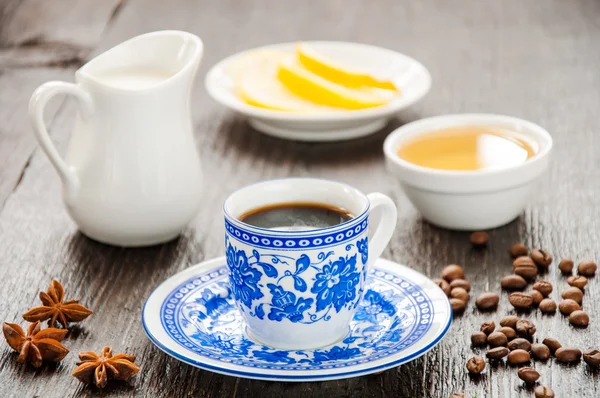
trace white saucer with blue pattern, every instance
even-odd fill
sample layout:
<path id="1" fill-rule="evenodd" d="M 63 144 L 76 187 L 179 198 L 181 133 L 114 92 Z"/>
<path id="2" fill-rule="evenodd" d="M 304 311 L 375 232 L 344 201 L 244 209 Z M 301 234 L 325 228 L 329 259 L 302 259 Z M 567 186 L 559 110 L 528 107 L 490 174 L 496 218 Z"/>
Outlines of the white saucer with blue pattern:
<path id="1" fill-rule="evenodd" d="M 154 344 L 171 356 L 188 364 L 207 370 L 232 376 L 277 381 L 315 381 L 339 379 L 375 373 L 404 364 L 424 354 L 437 344 L 448 331 L 452 318 L 452 311 L 447 297 L 433 281 L 412 269 L 380 258 L 369 272 L 365 292 L 350 326 L 350 331 L 345 338 L 332 345 L 311 350 L 282 350 L 265 346 L 253 340 L 246 334 L 244 325 L 229 288 L 226 259 L 221 257 L 191 267 L 162 283 L 148 298 L 143 309 L 142 321 L 147 334 Z"/>

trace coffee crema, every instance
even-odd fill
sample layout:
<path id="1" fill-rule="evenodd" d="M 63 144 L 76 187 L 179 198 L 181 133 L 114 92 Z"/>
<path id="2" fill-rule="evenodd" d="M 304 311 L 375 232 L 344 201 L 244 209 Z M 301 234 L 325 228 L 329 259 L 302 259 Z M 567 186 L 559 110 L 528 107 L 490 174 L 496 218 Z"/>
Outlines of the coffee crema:
<path id="1" fill-rule="evenodd" d="M 310 230 L 330 227 L 341 224 L 355 217 L 345 209 L 321 203 L 301 202 L 294 202 L 292 203 L 282 203 L 269 205 L 254 209 L 247 212 L 238 217 L 239 220 L 252 226 L 268 229 L 289 230 Z"/>
<path id="2" fill-rule="evenodd" d="M 415 137 L 400 145 L 397 151 L 398 156 L 404 160 L 413 164 L 424 167 L 443 170 L 466 171 L 494 169 L 499 169 L 517 165 L 523 163 L 537 153 L 538 149 L 537 143 L 519 133 L 506 129 L 490 126 L 458 126 L 432 131 Z"/>

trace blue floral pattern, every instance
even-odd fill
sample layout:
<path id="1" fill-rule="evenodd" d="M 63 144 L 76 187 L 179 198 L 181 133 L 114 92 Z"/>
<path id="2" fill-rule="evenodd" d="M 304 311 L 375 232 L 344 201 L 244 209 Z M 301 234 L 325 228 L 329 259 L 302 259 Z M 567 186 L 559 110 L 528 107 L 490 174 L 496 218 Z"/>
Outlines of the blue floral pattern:
<path id="1" fill-rule="evenodd" d="M 393 304 L 385 297 L 393 295 L 391 291 L 381 293 L 371 290 L 366 292 L 362 301 L 359 305 L 360 310 L 355 314 L 356 320 L 367 321 L 374 324 L 378 323 L 377 317 L 383 315 L 392 316 L 396 310 Z"/>
<path id="2" fill-rule="evenodd" d="M 351 331 L 343 341 L 321 349 L 296 351 L 273 349 L 253 341 L 246 336 L 244 322 L 235 304 L 233 289 L 229 289 L 226 280 L 227 270 L 224 266 L 216 271 L 210 271 L 184 283 L 173 291 L 164 301 L 161 308 L 161 317 L 164 329 L 173 340 L 197 355 L 224 362 L 224 371 L 230 362 L 250 369 L 301 370 L 348 367 L 389 357 L 414 344 L 427 333 L 434 321 L 433 305 L 424 291 L 399 275 L 374 270 L 369 273 L 364 296 L 359 302 L 355 315 L 350 325 Z M 285 289 L 279 290 L 275 284 L 278 297 L 287 293 Z M 297 297 L 293 300 L 296 307 L 299 302 Z M 207 316 L 197 316 L 202 312 Z"/>
<path id="3" fill-rule="evenodd" d="M 361 352 L 359 348 L 354 348 L 334 346 L 329 350 L 317 350 L 314 352 L 313 363 L 319 363 L 332 361 L 347 360 L 361 355 Z"/>
<path id="4" fill-rule="evenodd" d="M 237 250 L 229 243 L 226 252 L 227 264 L 229 268 L 229 275 L 233 292 L 236 299 L 241 301 L 246 307 L 251 308 L 253 300 L 262 298 L 263 294 L 258 286 L 258 282 L 262 276 L 261 272 L 249 265 L 248 259 L 246 253 L 242 250 Z"/>
<path id="5" fill-rule="evenodd" d="M 368 260 L 368 237 L 363 238 L 365 239 L 361 239 L 357 240 L 356 244 L 358 251 L 361 255 L 361 260 L 363 265 L 366 265 Z"/>
<path id="6" fill-rule="evenodd" d="M 270 350 L 264 349 L 266 350 L 256 350 L 252 352 L 254 357 L 261 360 L 268 362 L 275 363 L 282 363 L 291 364 L 297 361 L 293 358 L 289 357 L 289 351 L 274 350 Z"/>
<path id="7" fill-rule="evenodd" d="M 200 320 L 204 320 L 208 317 L 215 319 L 220 315 L 224 313 L 228 310 L 229 305 L 226 299 L 222 297 L 218 294 L 209 289 L 204 289 L 201 294 L 201 297 L 194 300 L 196 304 L 199 304 L 201 310 L 196 310 L 192 312 L 192 315 L 197 315 Z"/>
<path id="8" fill-rule="evenodd" d="M 333 304 L 336 312 L 340 312 L 344 307 L 346 303 L 353 302 L 357 297 L 357 289 L 359 282 L 360 274 L 356 268 L 356 255 L 348 258 L 341 257 L 335 261 L 323 266 L 321 270 L 316 276 L 316 280 L 311 290 L 312 293 L 317 293 L 316 306 L 317 311 L 321 311 Z"/>
<path id="9" fill-rule="evenodd" d="M 255 248 L 249 253 L 235 247 L 227 236 L 227 261 L 231 286 L 234 295 L 248 310 L 247 315 L 263 320 L 268 312 L 267 320 L 278 322 L 286 320 L 295 323 L 312 323 L 323 320 L 328 321 L 334 312 L 338 313 L 345 309 L 354 310 L 358 304 L 365 278 L 365 267 L 357 265 L 358 245 L 347 244 L 346 249 L 347 255 L 334 258 L 334 251 L 319 252 L 313 260 L 304 251 L 296 257 L 280 254 L 259 253 Z M 352 248 L 356 248 L 351 255 Z"/>
<path id="10" fill-rule="evenodd" d="M 267 372 L 272 369 L 296 371 L 336 368 L 368 363 L 396 355 L 423 337 L 432 325 L 433 307 L 421 289 L 397 275 L 378 271 L 369 273 L 371 281 L 367 282 L 368 241 L 365 218 L 350 228 L 312 237 L 307 234 L 273 235 L 266 231 L 263 236 L 254 236 L 236 228 L 226 230 L 226 266 L 189 282 L 165 301 L 163 327 L 174 341 L 203 358 Z M 349 333 L 342 341 L 319 349 L 294 351 L 270 348 L 251 339 L 253 328 L 271 322 L 279 322 L 278 330 L 287 331 L 302 325 L 352 318 Z M 285 341 L 283 333 L 280 340 Z M 225 274 L 229 276 L 227 284 Z"/>
<path id="11" fill-rule="evenodd" d="M 248 348 L 252 346 L 252 342 L 244 338 L 240 335 L 230 335 L 219 332 L 211 334 L 199 330 L 190 336 L 197 341 L 201 346 L 232 353 L 234 355 L 248 355 Z"/>
<path id="12" fill-rule="evenodd" d="M 268 319 L 276 321 L 281 321 L 284 317 L 295 323 L 302 321 L 304 317 L 303 313 L 309 309 L 314 300 L 310 298 L 306 299 L 300 298 L 296 299 L 296 295 L 290 291 L 286 291 L 280 286 L 272 284 L 267 284 L 273 296 L 271 310 L 268 316 Z"/>

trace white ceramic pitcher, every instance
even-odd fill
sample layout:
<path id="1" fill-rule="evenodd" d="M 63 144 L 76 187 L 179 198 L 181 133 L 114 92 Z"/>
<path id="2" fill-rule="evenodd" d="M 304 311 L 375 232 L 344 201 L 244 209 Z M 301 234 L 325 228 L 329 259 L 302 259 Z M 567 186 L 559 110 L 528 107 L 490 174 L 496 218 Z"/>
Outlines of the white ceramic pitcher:
<path id="1" fill-rule="evenodd" d="M 123 246 L 143 246 L 167 241 L 176 237 L 195 215 L 200 205 L 202 177 L 200 161 L 193 137 L 190 113 L 191 88 L 203 51 L 203 44 L 198 37 L 189 33 L 176 31 L 163 31 L 145 34 L 131 39 L 94 58 L 75 73 L 76 84 L 61 82 L 46 82 L 35 91 L 30 101 L 29 112 L 37 139 L 63 181 L 63 197 L 68 212 L 84 234 L 101 242 Z M 48 100 L 56 94 L 68 94 L 77 100 L 79 109 L 66 158 L 62 159 L 51 141 L 43 121 L 43 111 Z"/>

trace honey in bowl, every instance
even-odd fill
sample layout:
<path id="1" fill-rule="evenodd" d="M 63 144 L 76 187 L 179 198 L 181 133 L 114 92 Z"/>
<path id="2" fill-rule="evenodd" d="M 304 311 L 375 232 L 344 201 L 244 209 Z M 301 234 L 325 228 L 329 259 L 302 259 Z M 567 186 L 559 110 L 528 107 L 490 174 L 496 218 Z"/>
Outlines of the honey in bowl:
<path id="1" fill-rule="evenodd" d="M 523 163 L 536 154 L 538 150 L 538 146 L 536 142 L 514 131 L 491 126 L 457 126 L 439 130 L 431 131 L 412 138 L 401 144 L 397 151 L 398 156 L 406 161 L 419 166 L 435 169 L 459 171 L 471 171 L 506 168 Z"/>

